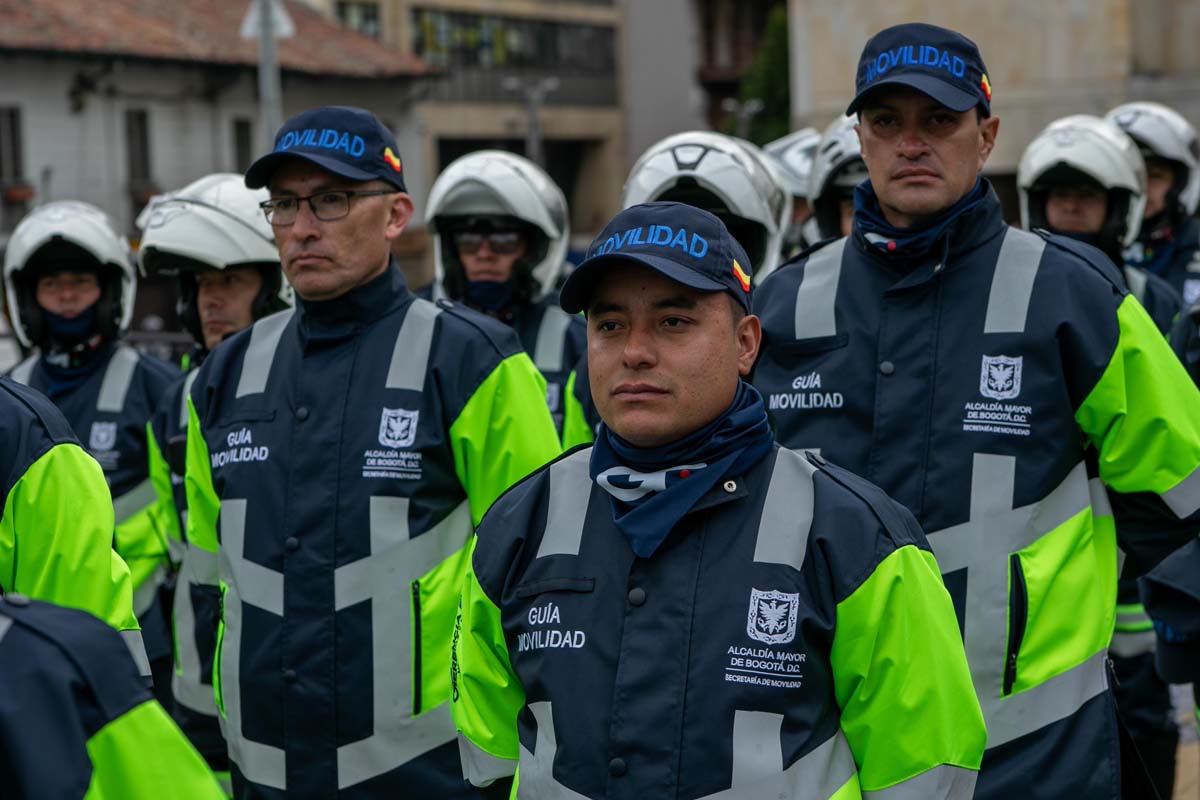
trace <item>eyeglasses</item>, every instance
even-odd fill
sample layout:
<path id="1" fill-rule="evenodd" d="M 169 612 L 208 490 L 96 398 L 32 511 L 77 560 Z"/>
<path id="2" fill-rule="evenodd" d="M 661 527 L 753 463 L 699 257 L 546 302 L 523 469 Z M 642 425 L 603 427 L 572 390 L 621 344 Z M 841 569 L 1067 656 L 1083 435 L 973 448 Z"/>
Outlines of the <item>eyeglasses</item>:
<path id="1" fill-rule="evenodd" d="M 492 252 L 498 255 L 511 255 L 518 252 L 523 242 L 523 236 L 517 231 L 498 231 L 487 233 L 468 231 L 455 232 L 453 239 L 460 254 L 476 254 L 486 240 Z"/>
<path id="2" fill-rule="evenodd" d="M 352 190 L 325 191 L 309 196 L 290 196 L 271 199 L 259 204 L 270 224 L 279 227 L 285 227 L 294 223 L 298 216 L 302 202 L 306 201 L 317 220 L 331 221 L 343 218 L 349 214 L 351 198 L 358 197 L 386 195 L 399 193 L 399 189 L 362 191 Z"/>

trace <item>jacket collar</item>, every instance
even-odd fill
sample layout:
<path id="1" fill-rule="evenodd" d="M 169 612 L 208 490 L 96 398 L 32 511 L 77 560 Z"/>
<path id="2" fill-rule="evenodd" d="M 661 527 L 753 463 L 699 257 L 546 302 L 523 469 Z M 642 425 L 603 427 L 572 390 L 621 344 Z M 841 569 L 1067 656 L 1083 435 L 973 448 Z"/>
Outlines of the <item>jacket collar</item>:
<path id="1" fill-rule="evenodd" d="M 985 199 L 979 205 L 963 214 L 949 229 L 934 252 L 915 259 L 891 256 L 870 244 L 856 224 L 850 237 L 851 245 L 866 257 L 867 262 L 877 267 L 895 279 L 892 290 L 912 287 L 926 283 L 945 270 L 953 269 L 966 255 L 982 246 L 1003 232 L 1007 226 L 1002 217 L 1000 201 L 990 183 L 985 180 L 988 189 Z"/>
<path id="2" fill-rule="evenodd" d="M 297 329 L 303 346 L 316 342 L 331 342 L 348 338 L 390 313 L 411 303 L 413 298 L 393 256 L 386 271 L 372 280 L 334 299 L 326 301 L 307 301 L 297 296 Z"/>

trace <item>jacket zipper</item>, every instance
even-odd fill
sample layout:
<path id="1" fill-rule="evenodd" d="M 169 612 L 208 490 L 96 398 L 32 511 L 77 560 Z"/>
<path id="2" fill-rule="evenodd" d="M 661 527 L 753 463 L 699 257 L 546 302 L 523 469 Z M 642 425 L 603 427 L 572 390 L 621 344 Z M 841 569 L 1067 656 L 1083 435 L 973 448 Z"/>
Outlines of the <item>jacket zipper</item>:
<path id="1" fill-rule="evenodd" d="M 1019 555 L 1015 553 L 1010 555 L 1010 589 L 1011 597 L 1009 609 L 1009 624 L 1007 649 L 1003 687 L 1003 696 L 1011 695 L 1017 673 L 1017 661 L 1027 622 L 1027 588 Z"/>
<path id="2" fill-rule="evenodd" d="M 413 624 L 413 654 L 412 658 L 413 676 L 413 709 L 412 713 L 414 717 L 420 713 L 422 700 L 421 693 L 422 680 L 421 659 L 421 612 L 420 585 L 418 579 L 411 582 Z"/>

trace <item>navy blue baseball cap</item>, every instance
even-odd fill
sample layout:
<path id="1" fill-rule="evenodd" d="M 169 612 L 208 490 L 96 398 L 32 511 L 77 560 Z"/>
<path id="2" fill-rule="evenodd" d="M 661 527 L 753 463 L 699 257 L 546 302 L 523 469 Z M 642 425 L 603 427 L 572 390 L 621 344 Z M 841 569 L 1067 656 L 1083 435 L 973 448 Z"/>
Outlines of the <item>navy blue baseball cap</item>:
<path id="1" fill-rule="evenodd" d="M 751 307 L 751 266 L 744 250 L 716 215 L 689 205 L 673 202 L 652 202 L 633 206 L 618 213 L 589 246 L 585 260 L 569 275 L 560 292 L 560 306 L 570 314 L 586 310 L 597 281 L 607 268 L 619 263 L 633 263 L 645 266 L 680 284 L 702 292 L 728 292 L 738 299 L 748 314 Z"/>
<path id="2" fill-rule="evenodd" d="M 292 158 L 301 158 L 340 176 L 356 181 L 384 180 L 406 192 L 398 146 L 392 133 L 369 111 L 359 108 L 340 106 L 324 106 L 305 111 L 289 119 L 276 134 L 273 152 L 261 157 L 252 164 L 245 174 L 246 187 L 255 189 L 267 186 L 273 173 L 282 162 Z"/>
<path id="3" fill-rule="evenodd" d="M 891 27 L 879 32 L 867 42 L 860 57 L 856 79 L 856 95 L 845 112 L 849 115 L 859 111 L 867 94 L 882 86 L 891 85 L 905 85 L 924 93 L 947 108 L 961 113 L 979 105 L 985 116 L 990 116 L 991 86 L 985 65 L 975 43 L 960 33 L 925 23 L 909 23 Z"/>

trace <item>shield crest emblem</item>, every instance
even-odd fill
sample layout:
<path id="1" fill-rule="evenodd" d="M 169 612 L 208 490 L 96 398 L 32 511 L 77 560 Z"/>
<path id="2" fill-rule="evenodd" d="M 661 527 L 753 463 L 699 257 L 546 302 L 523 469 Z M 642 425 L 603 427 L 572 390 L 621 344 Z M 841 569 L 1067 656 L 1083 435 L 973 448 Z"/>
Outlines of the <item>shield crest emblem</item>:
<path id="1" fill-rule="evenodd" d="M 786 644 L 793 641 L 796 631 L 799 602 L 799 594 L 774 591 L 764 591 L 752 588 L 747 620 L 747 633 L 751 639 L 768 644 Z"/>
<path id="2" fill-rule="evenodd" d="M 117 431 L 117 425 L 116 421 L 103 422 L 97 421 L 92 424 L 89 439 L 89 449 L 99 451 L 111 450 L 116 445 Z"/>
<path id="3" fill-rule="evenodd" d="M 1023 357 L 991 356 L 983 355 L 982 360 L 980 383 L 980 391 L 983 396 L 998 400 L 1014 399 L 1019 395 L 1021 388 Z"/>
<path id="4" fill-rule="evenodd" d="M 383 408 L 378 438 L 381 445 L 392 448 L 400 448 L 413 446 L 415 439 L 419 415 L 419 411 Z"/>

